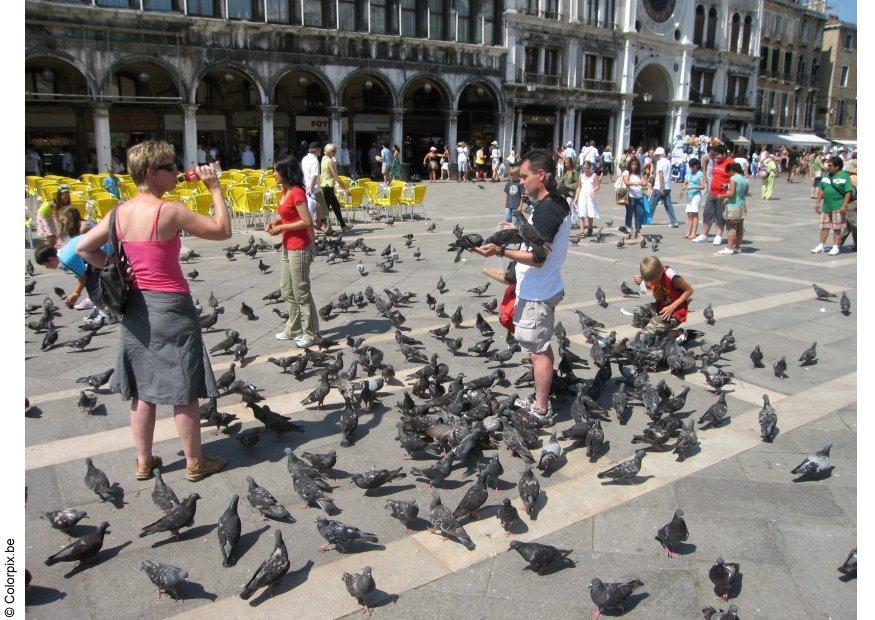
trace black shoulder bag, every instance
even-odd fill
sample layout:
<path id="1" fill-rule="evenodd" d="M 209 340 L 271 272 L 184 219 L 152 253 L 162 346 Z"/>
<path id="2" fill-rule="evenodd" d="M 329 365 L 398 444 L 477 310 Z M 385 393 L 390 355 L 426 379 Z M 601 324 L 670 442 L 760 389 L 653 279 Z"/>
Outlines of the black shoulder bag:
<path id="1" fill-rule="evenodd" d="M 99 277 L 101 288 L 101 301 L 117 315 L 123 315 L 129 292 L 130 284 L 127 278 L 128 262 L 122 246 L 117 237 L 116 230 L 116 208 L 112 209 L 109 218 L 109 242 L 113 248 L 114 256 L 108 256 L 106 265 L 100 270 Z"/>

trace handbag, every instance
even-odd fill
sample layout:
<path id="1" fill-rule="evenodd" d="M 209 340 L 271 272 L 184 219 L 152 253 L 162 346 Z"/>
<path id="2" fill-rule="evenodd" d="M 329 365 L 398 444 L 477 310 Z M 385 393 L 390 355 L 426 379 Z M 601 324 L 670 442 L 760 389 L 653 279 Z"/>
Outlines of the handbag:
<path id="1" fill-rule="evenodd" d="M 123 315 L 130 288 L 130 283 L 126 275 L 129 265 L 124 250 L 117 237 L 116 230 L 116 208 L 112 209 L 109 218 L 109 241 L 114 251 L 114 255 L 107 257 L 107 262 L 98 275 L 101 286 L 101 301 L 116 314 Z"/>
<path id="2" fill-rule="evenodd" d="M 624 183 L 622 175 L 617 179 L 614 185 L 615 191 L 615 203 L 619 205 L 624 205 L 624 206 L 629 204 L 629 199 L 628 190 Z"/>

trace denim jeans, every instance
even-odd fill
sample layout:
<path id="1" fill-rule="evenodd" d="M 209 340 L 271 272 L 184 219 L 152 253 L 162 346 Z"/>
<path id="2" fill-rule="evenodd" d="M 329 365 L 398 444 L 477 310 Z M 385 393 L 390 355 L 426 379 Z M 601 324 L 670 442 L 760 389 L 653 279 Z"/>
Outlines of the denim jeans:
<path id="1" fill-rule="evenodd" d="M 645 206 L 643 197 L 637 198 L 630 198 L 629 202 L 626 206 L 625 225 L 628 229 L 632 224 L 633 220 L 633 215 L 635 224 L 634 230 L 640 230 L 644 222 L 646 215 Z"/>
<path id="2" fill-rule="evenodd" d="M 677 221 L 669 191 L 654 189 L 650 199 L 649 209 L 651 216 L 655 213 L 655 209 L 659 202 L 662 200 L 671 223 L 676 225 Z"/>
<path id="3" fill-rule="evenodd" d="M 505 207 L 504 212 L 504 221 L 507 222 L 511 222 L 513 219 L 513 210 L 510 208 Z"/>

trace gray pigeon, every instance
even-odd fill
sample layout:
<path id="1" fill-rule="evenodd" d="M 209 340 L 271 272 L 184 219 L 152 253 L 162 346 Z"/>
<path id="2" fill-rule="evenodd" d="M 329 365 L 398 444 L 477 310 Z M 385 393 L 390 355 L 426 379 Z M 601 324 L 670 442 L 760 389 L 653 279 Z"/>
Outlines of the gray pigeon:
<path id="1" fill-rule="evenodd" d="M 527 568 L 535 570 L 537 574 L 542 575 L 544 570 L 551 564 L 556 561 L 566 558 L 574 550 L 570 549 L 560 549 L 551 545 L 536 543 L 527 543 L 515 540 L 510 542 L 510 548 L 516 550 L 522 558 L 528 562 Z"/>
<path id="2" fill-rule="evenodd" d="M 607 307 L 606 296 L 604 292 L 598 284 L 595 296 L 597 301 L 600 306 Z"/>
<path id="3" fill-rule="evenodd" d="M 268 558 L 264 560 L 245 586 L 240 595 L 241 599 L 248 600 L 254 592 L 263 587 L 271 588 L 287 574 L 290 566 L 287 550 L 280 530 L 275 530 L 275 546 Z"/>
<path id="4" fill-rule="evenodd" d="M 763 356 L 759 344 L 758 346 L 757 344 L 750 354 L 750 358 L 754 368 L 760 368 L 764 365 L 762 364 Z"/>
<path id="5" fill-rule="evenodd" d="M 540 484 L 532 471 L 531 466 L 527 465 L 518 483 L 518 489 L 519 495 L 523 502 L 524 508 L 526 512 L 532 520 L 536 519 L 535 505 L 540 492 Z"/>
<path id="6" fill-rule="evenodd" d="M 513 523 L 519 519 L 519 514 L 516 508 L 511 502 L 510 498 L 504 498 L 501 505 L 497 511 L 496 515 L 508 537 L 511 533 L 511 528 Z"/>
<path id="7" fill-rule="evenodd" d="M 783 357 L 774 363 L 773 368 L 775 376 L 779 378 L 785 378 L 785 374 L 787 367 L 787 365 L 785 357 Z"/>
<path id="8" fill-rule="evenodd" d="M 76 526 L 80 520 L 87 518 L 87 512 L 74 509 L 64 509 L 45 513 L 42 518 L 47 519 L 53 528 L 57 529 L 66 533 Z"/>
<path id="9" fill-rule="evenodd" d="M 638 449 L 633 457 L 614 466 L 605 471 L 598 473 L 597 477 L 601 479 L 605 478 L 609 478 L 615 481 L 620 481 L 633 480 L 637 475 L 640 470 L 642 461 L 647 451 L 643 449 Z"/>
<path id="10" fill-rule="evenodd" d="M 677 557 L 677 554 L 671 549 L 679 543 L 687 540 L 689 535 L 686 523 L 684 519 L 684 511 L 678 508 L 675 512 L 671 521 L 659 529 L 655 538 L 664 548 L 669 558 Z"/>
<path id="11" fill-rule="evenodd" d="M 590 583 L 589 587 L 591 599 L 598 609 L 593 615 L 593 620 L 597 620 L 603 611 L 609 609 L 618 609 L 622 614 L 624 611 L 624 603 L 633 593 L 636 589 L 643 586 L 643 582 L 637 579 L 622 583 L 604 583 L 598 578 L 593 578 Z"/>
<path id="12" fill-rule="evenodd" d="M 106 474 L 101 470 L 95 467 L 91 458 L 86 458 L 87 469 L 85 477 L 85 485 L 96 494 L 101 500 L 106 501 L 114 499 L 114 495 L 110 483 Z"/>
<path id="13" fill-rule="evenodd" d="M 413 531 L 410 527 L 411 522 L 418 516 L 419 509 L 415 500 L 411 501 L 387 499 L 386 508 L 390 511 L 390 515 L 405 525 L 406 533 L 409 534 Z"/>
<path id="14" fill-rule="evenodd" d="M 856 578 L 857 572 L 857 549 L 855 546 L 849 553 L 846 559 L 841 566 L 839 566 L 837 570 L 843 575 L 847 577 L 852 577 Z"/>
<path id="15" fill-rule="evenodd" d="M 351 477 L 353 483 L 358 487 L 365 490 L 365 496 L 370 490 L 375 489 L 393 480 L 404 478 L 408 474 L 405 474 L 400 467 L 395 470 L 380 469 L 371 470 L 361 474 L 352 474 Z"/>
<path id="16" fill-rule="evenodd" d="M 537 468 L 545 473 L 549 472 L 553 467 L 561 454 L 562 450 L 557 438 L 557 431 L 553 430 L 547 443 L 543 446 L 538 463 Z"/>
<path id="17" fill-rule="evenodd" d="M 825 447 L 813 454 L 808 456 L 797 466 L 790 473 L 797 474 L 801 475 L 800 480 L 805 479 L 818 479 L 827 476 L 833 468 L 830 464 L 829 459 L 832 442 L 829 442 Z"/>
<path id="18" fill-rule="evenodd" d="M 450 511 L 441 502 L 440 496 L 437 492 L 433 492 L 433 497 L 430 505 L 430 509 L 428 518 L 431 524 L 430 531 L 458 541 L 470 550 L 474 550 L 475 546 L 469 535 L 465 530 L 458 522 Z"/>
<path id="19" fill-rule="evenodd" d="M 804 351 L 801 355 L 798 361 L 799 361 L 801 366 L 805 366 L 813 364 L 817 361 L 816 342 L 813 342 L 811 346 Z"/>
<path id="20" fill-rule="evenodd" d="M 151 495 L 153 501 L 158 508 L 167 513 L 179 506 L 180 502 L 174 491 L 167 485 L 163 481 L 160 469 L 156 467 L 152 471 L 155 481 L 155 486 Z"/>
<path id="21" fill-rule="evenodd" d="M 322 537 L 326 540 L 328 544 L 319 547 L 319 552 L 325 552 L 331 549 L 335 549 L 341 553 L 345 553 L 346 546 L 350 543 L 359 541 L 364 542 L 375 543 L 379 541 L 376 535 L 362 531 L 355 527 L 344 524 L 341 522 L 320 517 L 316 519 L 317 529 Z"/>
<path id="22" fill-rule="evenodd" d="M 164 592 L 176 600 L 180 598 L 175 588 L 186 580 L 188 576 L 186 571 L 177 567 L 168 564 L 156 563 L 146 560 L 140 564 L 140 570 L 145 571 L 150 580 L 158 589 L 158 593 L 159 599 Z"/>
<path id="23" fill-rule="evenodd" d="M 453 515 L 457 520 L 465 516 L 476 519 L 479 518 L 477 511 L 486 501 L 488 497 L 488 491 L 486 487 L 486 481 L 489 476 L 489 472 L 484 468 L 479 472 L 476 480 L 468 489 L 453 512 Z"/>
<path id="24" fill-rule="evenodd" d="M 329 514 L 337 510 L 332 498 L 328 495 L 318 486 L 314 480 L 302 474 L 292 475 L 294 489 L 305 502 L 307 504 L 316 504 Z"/>
<path id="25" fill-rule="evenodd" d="M 156 521 L 142 528 L 140 537 L 153 533 L 170 531 L 177 540 L 181 540 L 179 530 L 184 527 L 189 527 L 193 525 L 196 511 L 197 502 L 200 498 L 199 494 L 193 493 L 179 504 Z"/>
<path id="26" fill-rule="evenodd" d="M 355 598 L 358 603 L 363 606 L 363 613 L 370 615 L 371 611 L 367 604 L 367 597 L 375 588 L 375 583 L 372 576 L 372 568 L 369 566 L 365 566 L 360 573 L 352 574 L 344 572 L 342 579 L 349 594 Z"/>
<path id="27" fill-rule="evenodd" d="M 721 392 L 717 402 L 711 405 L 701 417 L 698 421 L 700 424 L 704 424 L 702 428 L 705 429 L 715 427 L 725 418 L 728 412 L 728 407 L 726 401 L 726 392 Z"/>
<path id="28" fill-rule="evenodd" d="M 723 609 L 717 610 L 713 606 L 708 606 L 702 609 L 702 612 L 705 620 L 738 620 L 739 616 L 737 614 L 738 610 L 738 606 L 734 604 L 730 604 L 728 610 L 724 611 Z"/>
<path id="29" fill-rule="evenodd" d="M 768 395 L 763 394 L 763 406 L 758 415 L 758 420 L 760 427 L 762 441 L 771 443 L 777 433 L 776 425 L 778 418 L 776 412 L 770 403 Z"/>
<path id="30" fill-rule="evenodd" d="M 45 560 L 46 566 L 51 566 L 60 562 L 81 562 L 97 555 L 101 549 L 110 523 L 103 521 L 98 528 L 98 529 L 81 537 L 76 539 L 65 547 Z"/>
<path id="31" fill-rule="evenodd" d="M 710 303 L 705 306 L 703 310 L 703 316 L 706 320 L 707 324 L 712 325 L 715 323 L 713 310 Z"/>
<path id="32" fill-rule="evenodd" d="M 236 494 L 232 495 L 228 508 L 218 519 L 217 531 L 224 567 L 234 566 L 238 558 L 238 551 L 237 546 L 239 542 L 241 533 L 241 521 L 237 511 L 239 496 Z"/>
<path id="33" fill-rule="evenodd" d="M 729 598 L 732 587 L 740 572 L 740 564 L 736 563 L 726 563 L 722 557 L 718 557 L 715 562 L 709 570 L 709 578 L 715 586 L 713 591 L 725 601 Z"/>
<path id="34" fill-rule="evenodd" d="M 585 443 L 587 456 L 593 463 L 598 457 L 604 448 L 604 433 L 601 427 L 601 420 L 595 419 L 586 434 Z"/>
<path id="35" fill-rule="evenodd" d="M 291 516 L 283 505 L 279 504 L 275 497 L 266 489 L 259 486 L 251 476 L 247 476 L 248 490 L 247 499 L 252 506 L 262 514 L 262 521 L 270 518 L 282 521 L 287 519 L 294 524 L 295 519 Z"/>
<path id="36" fill-rule="evenodd" d="M 685 460 L 690 455 L 692 451 L 698 444 L 698 440 L 696 431 L 694 427 L 694 419 L 689 419 L 682 423 L 673 453 L 678 455 L 677 460 L 681 462 Z"/>
<path id="37" fill-rule="evenodd" d="M 850 315 L 851 309 L 851 304 L 849 299 L 847 296 L 846 292 L 843 292 L 840 301 L 840 309 L 842 314 L 846 316 Z"/>
<path id="38" fill-rule="evenodd" d="M 835 298 L 836 296 L 835 294 L 830 292 L 816 284 L 812 284 L 815 293 L 817 298 L 822 301 L 826 301 L 831 298 Z"/>

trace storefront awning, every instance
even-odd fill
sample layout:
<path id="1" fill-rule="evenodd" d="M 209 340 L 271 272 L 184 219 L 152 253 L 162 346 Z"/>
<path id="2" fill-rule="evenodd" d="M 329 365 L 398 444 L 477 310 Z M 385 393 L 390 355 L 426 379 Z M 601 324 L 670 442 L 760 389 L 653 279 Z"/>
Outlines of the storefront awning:
<path id="1" fill-rule="evenodd" d="M 723 131 L 723 136 L 729 141 L 735 144 L 748 145 L 750 144 L 750 140 L 743 136 L 741 136 L 739 132 L 734 130 L 727 130 L 729 129 Z"/>
<path id="2" fill-rule="evenodd" d="M 773 132 L 762 132 L 754 131 L 752 134 L 752 138 L 755 143 L 759 145 L 777 145 L 781 146 L 786 145 L 792 145 L 793 143 L 786 139 L 787 134 L 781 134 Z"/>
<path id="3" fill-rule="evenodd" d="M 839 139 L 831 139 L 831 142 L 845 146 L 853 147 L 857 147 L 857 141 L 853 140 Z"/>
<path id="4" fill-rule="evenodd" d="M 806 133 L 790 133 L 786 135 L 786 139 L 792 144 L 800 146 L 818 146 L 829 145 L 830 142 L 814 134 Z"/>

